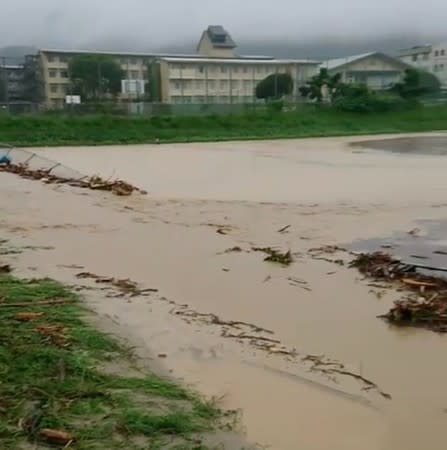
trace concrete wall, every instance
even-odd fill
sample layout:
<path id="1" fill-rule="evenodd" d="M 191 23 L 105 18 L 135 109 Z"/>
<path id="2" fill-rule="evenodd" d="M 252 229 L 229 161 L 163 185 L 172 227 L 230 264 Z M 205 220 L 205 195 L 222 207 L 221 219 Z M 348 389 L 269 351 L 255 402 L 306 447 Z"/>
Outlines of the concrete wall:
<path id="1" fill-rule="evenodd" d="M 201 56 L 221 58 L 232 58 L 236 56 L 235 49 L 227 48 L 214 47 L 207 33 L 203 33 L 203 34 L 198 47 L 198 52 Z"/>

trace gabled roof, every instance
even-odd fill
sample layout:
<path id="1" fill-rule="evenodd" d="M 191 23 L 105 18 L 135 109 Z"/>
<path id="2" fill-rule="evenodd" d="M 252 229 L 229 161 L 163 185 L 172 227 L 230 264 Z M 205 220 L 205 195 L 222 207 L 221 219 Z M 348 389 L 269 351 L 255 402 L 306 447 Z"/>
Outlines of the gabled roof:
<path id="1" fill-rule="evenodd" d="M 405 63 L 398 59 L 385 54 L 380 52 L 368 52 L 363 54 L 348 56 L 348 57 L 332 59 L 326 61 L 322 63 L 322 67 L 326 68 L 329 70 L 333 70 L 341 68 L 346 65 L 353 63 L 372 56 L 376 56 L 378 57 L 394 63 L 404 68 L 410 67 Z"/>
<path id="2" fill-rule="evenodd" d="M 233 49 L 237 47 L 235 43 L 228 32 L 220 25 L 210 25 L 206 31 L 209 38 L 214 47 L 219 48 L 224 48 Z"/>

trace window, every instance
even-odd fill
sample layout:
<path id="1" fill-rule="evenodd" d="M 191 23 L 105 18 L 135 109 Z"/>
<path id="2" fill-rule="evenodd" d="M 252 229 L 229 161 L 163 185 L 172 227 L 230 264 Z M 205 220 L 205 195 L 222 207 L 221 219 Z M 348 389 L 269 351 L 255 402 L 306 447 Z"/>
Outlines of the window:
<path id="1" fill-rule="evenodd" d="M 188 104 L 192 103 L 192 97 L 190 96 L 184 96 L 183 99 L 184 103 L 190 103 Z"/>
<path id="2" fill-rule="evenodd" d="M 203 88 L 203 84 L 202 80 L 196 80 L 195 84 L 195 88 L 198 89 L 198 90 Z"/>
<path id="3" fill-rule="evenodd" d="M 227 73 L 227 67 L 225 66 L 221 66 L 221 73 Z"/>
<path id="4" fill-rule="evenodd" d="M 61 70 L 60 73 L 60 77 L 63 78 L 68 78 L 68 71 L 64 70 Z"/>
<path id="5" fill-rule="evenodd" d="M 234 66 L 233 69 L 233 73 L 238 73 L 239 71 L 239 67 L 238 66 Z"/>
<path id="6" fill-rule="evenodd" d="M 249 80 L 244 80 L 243 85 L 244 83 L 244 89 L 249 90 L 247 89 L 251 89 L 251 81 Z"/>
<path id="7" fill-rule="evenodd" d="M 437 49 L 435 52 L 435 57 L 439 56 L 439 52 Z"/>
<path id="8" fill-rule="evenodd" d="M 440 52 L 441 57 L 442 56 L 445 56 L 445 51 L 443 48 Z"/>
<path id="9" fill-rule="evenodd" d="M 50 84 L 50 92 L 53 93 L 57 93 L 58 91 L 58 85 L 56 84 Z"/>
<path id="10" fill-rule="evenodd" d="M 61 93 L 66 94 L 68 89 L 67 90 L 68 86 L 66 84 L 62 84 L 61 83 L 60 88 Z"/>
<path id="11" fill-rule="evenodd" d="M 258 74 L 262 73 L 262 67 L 261 66 L 257 66 L 256 69 L 256 71 Z"/>
<path id="12" fill-rule="evenodd" d="M 244 74 L 248 73 L 248 68 L 249 67 L 245 66 L 243 68 L 243 73 L 246 73 Z"/>
<path id="13" fill-rule="evenodd" d="M 198 67 L 198 72 L 200 73 L 204 73 L 205 71 L 204 66 L 202 65 Z"/>
<path id="14" fill-rule="evenodd" d="M 426 62 L 429 58 L 429 53 L 428 55 L 427 53 L 423 55 L 423 58 Z"/>
<path id="15" fill-rule="evenodd" d="M 51 62 L 55 62 L 57 61 L 57 57 L 53 55 L 49 55 L 48 58 L 48 62 L 53 63 Z"/>
<path id="16" fill-rule="evenodd" d="M 231 85 L 232 89 L 237 89 L 239 86 L 239 80 L 231 80 Z"/>
<path id="17" fill-rule="evenodd" d="M 220 83 L 220 89 L 227 89 L 228 87 L 228 80 L 221 80 Z"/>
<path id="18" fill-rule="evenodd" d="M 130 77 L 132 80 L 136 80 L 139 79 L 139 72 L 135 70 L 131 70 L 133 71 L 130 71 Z"/>
<path id="19" fill-rule="evenodd" d="M 67 57 L 63 55 L 59 57 L 60 62 L 65 63 L 68 61 Z"/>
<path id="20" fill-rule="evenodd" d="M 211 89 L 215 89 L 216 85 L 216 84 L 215 80 L 209 80 L 208 83 L 208 88 Z"/>
<path id="21" fill-rule="evenodd" d="M 433 67 L 434 72 L 437 72 L 438 68 L 438 66 L 436 63 Z"/>
<path id="22" fill-rule="evenodd" d="M 49 72 L 49 76 L 50 78 L 54 78 L 57 77 L 57 70 L 53 69 L 50 69 Z"/>

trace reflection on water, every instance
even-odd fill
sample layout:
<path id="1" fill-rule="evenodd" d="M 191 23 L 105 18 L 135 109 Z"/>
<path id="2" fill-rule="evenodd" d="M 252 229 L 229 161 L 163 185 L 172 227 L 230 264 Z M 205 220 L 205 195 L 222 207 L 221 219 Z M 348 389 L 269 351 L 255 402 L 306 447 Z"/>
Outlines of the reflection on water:
<path id="1" fill-rule="evenodd" d="M 386 151 L 396 153 L 432 155 L 447 155 L 447 134 L 446 136 L 412 137 L 398 138 L 379 140 L 373 140 L 357 142 L 352 144 L 354 146 Z"/>

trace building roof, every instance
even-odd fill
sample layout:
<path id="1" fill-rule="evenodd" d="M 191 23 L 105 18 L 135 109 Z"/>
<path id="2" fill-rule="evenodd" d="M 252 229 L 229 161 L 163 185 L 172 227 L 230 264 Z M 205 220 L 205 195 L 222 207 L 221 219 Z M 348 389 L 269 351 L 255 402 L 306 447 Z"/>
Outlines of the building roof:
<path id="1" fill-rule="evenodd" d="M 233 49 L 237 47 L 235 43 L 228 32 L 220 25 L 210 25 L 206 31 L 209 38 L 214 47 L 219 48 L 224 48 Z"/>
<path id="2" fill-rule="evenodd" d="M 426 54 L 430 53 L 432 49 L 432 45 L 431 44 L 427 44 L 425 45 L 421 45 L 399 50 L 398 54 L 399 54 L 400 57 L 416 55 L 421 54 Z"/>
<path id="3" fill-rule="evenodd" d="M 22 65 L 16 65 L 4 64 L 6 65 L 0 64 L 0 68 L 7 70 L 19 70 L 24 69 L 24 66 Z"/>
<path id="4" fill-rule="evenodd" d="M 334 70 L 340 68 L 344 66 L 361 60 L 372 56 L 376 56 L 394 63 L 403 67 L 408 67 L 408 65 L 397 59 L 383 53 L 379 52 L 370 52 L 361 54 L 358 55 L 354 55 L 342 58 L 331 59 L 326 61 L 322 63 L 322 67 L 326 68 L 329 70 Z"/>
<path id="5" fill-rule="evenodd" d="M 271 65 L 280 64 L 311 64 L 316 65 L 320 64 L 320 61 L 309 60 L 303 59 L 298 60 L 296 59 L 275 59 L 271 58 L 265 59 L 253 58 L 245 58 L 241 57 L 235 58 L 208 58 L 200 57 L 192 58 L 170 57 L 163 57 L 159 59 L 165 60 L 163 61 L 184 63 L 191 62 L 215 63 L 226 64 L 236 64 L 240 63 L 257 64 L 273 64 Z"/>

